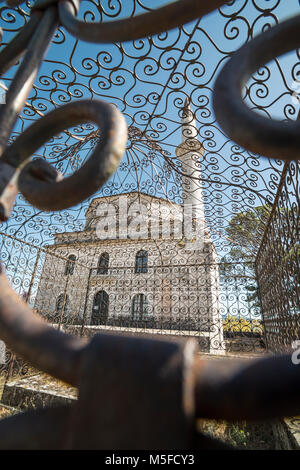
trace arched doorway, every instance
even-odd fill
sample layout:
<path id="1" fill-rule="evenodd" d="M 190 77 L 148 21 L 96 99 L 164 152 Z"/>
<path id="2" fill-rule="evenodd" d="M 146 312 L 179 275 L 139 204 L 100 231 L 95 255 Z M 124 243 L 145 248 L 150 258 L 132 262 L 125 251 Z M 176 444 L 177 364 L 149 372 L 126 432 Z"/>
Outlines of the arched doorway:
<path id="1" fill-rule="evenodd" d="M 108 318 L 109 302 L 109 296 L 106 291 L 102 290 L 96 293 L 94 297 L 92 312 L 91 321 L 91 325 L 95 325 L 106 324 Z"/>

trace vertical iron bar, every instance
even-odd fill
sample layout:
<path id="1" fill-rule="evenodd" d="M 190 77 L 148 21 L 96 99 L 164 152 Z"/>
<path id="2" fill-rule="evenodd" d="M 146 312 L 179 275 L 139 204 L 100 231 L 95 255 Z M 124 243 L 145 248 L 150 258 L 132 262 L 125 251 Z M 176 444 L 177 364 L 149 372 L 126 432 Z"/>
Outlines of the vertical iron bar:
<path id="1" fill-rule="evenodd" d="M 56 8 L 51 7 L 46 10 L 28 46 L 25 56 L 10 86 L 6 96 L 6 104 L 0 114 L 0 157 L 7 146 L 8 140 L 19 114 L 32 87 L 43 58 L 48 48 L 50 42 L 58 24 L 57 13 Z"/>
<path id="2" fill-rule="evenodd" d="M 34 267 L 33 273 L 31 277 L 31 279 L 27 296 L 27 302 L 29 303 L 30 298 L 33 285 L 34 279 L 36 274 L 38 263 L 40 258 L 41 248 L 39 248 L 38 251 Z"/>
<path id="3" fill-rule="evenodd" d="M 12 158 L 6 162 L 2 156 L 6 148 L 12 131 L 15 125 L 29 93 L 32 88 L 40 66 L 53 35 L 58 25 L 57 7 L 50 7 L 44 13 L 29 44 L 23 60 L 8 90 L 6 97 L 6 103 L 0 113 L 0 159 L 3 166 L 0 184 L 0 220 L 4 220 L 8 219 L 18 193 L 18 187 L 17 182 L 20 169 L 27 161 L 26 159 L 21 166 Z M 17 171 L 13 170 L 19 168 Z"/>
<path id="4" fill-rule="evenodd" d="M 257 285 L 258 295 L 260 306 L 263 323 L 263 335 L 266 346 L 267 353 L 268 352 L 270 352 L 268 343 L 267 334 L 265 323 L 265 318 L 264 314 L 263 305 L 261 297 L 259 280 L 257 266 L 255 262 L 254 265 L 255 273 Z"/>
<path id="5" fill-rule="evenodd" d="M 90 268 L 89 271 L 87 287 L 86 292 L 84 309 L 82 323 L 80 333 L 80 337 L 82 337 L 83 336 L 84 328 L 85 323 L 87 314 L 87 306 L 89 293 L 90 287 L 90 282 L 91 274 L 93 270 L 93 268 Z"/>
<path id="6" fill-rule="evenodd" d="M 58 325 L 58 330 L 60 330 L 61 329 L 61 325 L 63 317 L 65 310 L 67 294 L 67 290 L 68 286 L 69 278 L 70 275 L 69 272 L 68 272 L 66 281 L 64 291 L 64 295 L 63 302 L 62 306 L 59 320 Z"/>

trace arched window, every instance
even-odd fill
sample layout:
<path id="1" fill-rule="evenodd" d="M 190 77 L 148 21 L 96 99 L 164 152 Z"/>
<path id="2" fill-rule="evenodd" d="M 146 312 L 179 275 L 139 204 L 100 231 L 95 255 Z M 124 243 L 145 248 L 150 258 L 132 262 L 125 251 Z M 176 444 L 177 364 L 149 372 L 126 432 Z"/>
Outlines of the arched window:
<path id="1" fill-rule="evenodd" d="M 65 319 L 67 313 L 68 301 L 68 295 L 67 295 L 63 293 L 58 296 L 56 303 L 55 316 L 55 320 L 57 321 L 61 321 Z"/>
<path id="2" fill-rule="evenodd" d="M 91 319 L 91 323 L 92 325 L 96 325 L 105 324 L 108 318 L 109 300 L 109 295 L 103 290 L 101 290 L 96 293 L 94 297 L 92 313 Z"/>
<path id="3" fill-rule="evenodd" d="M 106 274 L 108 273 L 109 259 L 109 254 L 107 253 L 102 253 L 100 257 L 99 258 L 97 272 L 97 274 Z"/>
<path id="4" fill-rule="evenodd" d="M 69 275 L 68 274 L 72 275 L 74 273 L 74 269 L 75 265 L 76 257 L 75 255 L 70 255 L 68 258 L 65 269 L 65 275 Z"/>
<path id="5" fill-rule="evenodd" d="M 144 250 L 140 250 L 136 255 L 135 272 L 136 273 L 147 273 L 148 271 L 148 252 Z"/>
<path id="6" fill-rule="evenodd" d="M 133 297 L 132 302 L 132 310 L 131 312 L 133 321 L 134 320 L 146 320 L 148 315 L 148 304 L 146 296 L 143 294 L 137 294 Z"/>

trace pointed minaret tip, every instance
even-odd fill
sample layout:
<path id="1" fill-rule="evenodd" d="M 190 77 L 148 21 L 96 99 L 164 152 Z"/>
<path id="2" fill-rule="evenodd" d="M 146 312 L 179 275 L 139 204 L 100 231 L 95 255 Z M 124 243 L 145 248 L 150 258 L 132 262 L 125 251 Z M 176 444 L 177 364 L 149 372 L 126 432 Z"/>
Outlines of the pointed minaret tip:
<path id="1" fill-rule="evenodd" d="M 182 109 L 181 123 L 182 135 L 182 142 L 195 138 L 197 138 L 197 129 L 195 119 L 190 104 L 190 98 L 186 97 L 184 104 L 184 106 Z"/>
<path id="2" fill-rule="evenodd" d="M 181 109 L 181 144 L 177 147 L 176 151 L 176 155 L 179 159 L 190 151 L 197 151 L 203 155 L 203 148 L 202 144 L 198 141 L 198 132 L 196 123 L 195 116 L 191 108 L 191 102 L 190 97 L 185 97 L 184 105 Z"/>
<path id="3" fill-rule="evenodd" d="M 190 101 L 188 97 L 186 97 L 184 104 L 184 108 L 190 108 L 190 107 L 189 104 L 190 106 Z"/>
<path id="4" fill-rule="evenodd" d="M 186 124 L 191 121 L 193 120 L 193 115 L 190 104 L 190 100 L 189 97 L 186 97 L 183 108 L 182 109 L 182 124 Z M 190 119 L 187 119 L 188 118 Z"/>

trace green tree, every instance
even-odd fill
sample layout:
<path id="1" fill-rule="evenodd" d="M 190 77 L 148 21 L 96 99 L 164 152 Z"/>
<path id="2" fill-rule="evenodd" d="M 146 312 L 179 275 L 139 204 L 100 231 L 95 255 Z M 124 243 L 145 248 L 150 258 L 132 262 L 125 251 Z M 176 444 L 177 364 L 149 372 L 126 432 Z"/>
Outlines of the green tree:
<path id="1" fill-rule="evenodd" d="M 259 206 L 237 214 L 233 216 L 225 230 L 227 238 L 231 246 L 229 254 L 231 259 L 238 261 L 240 260 L 245 261 L 254 261 L 257 250 L 259 248 L 270 212 L 270 207 L 266 205 L 262 206 Z"/>
<path id="2" fill-rule="evenodd" d="M 221 275 L 226 276 L 233 276 L 242 282 L 247 293 L 247 300 L 252 309 L 256 310 L 260 307 L 254 262 L 256 254 L 262 239 L 270 212 L 270 207 L 266 205 L 252 208 L 244 212 L 240 212 L 233 216 L 225 230 L 230 250 L 221 260 Z"/>

